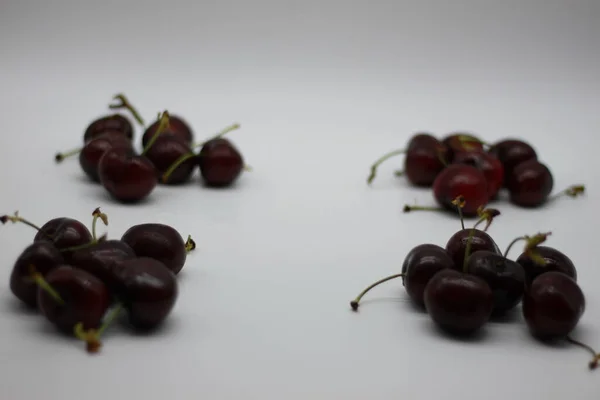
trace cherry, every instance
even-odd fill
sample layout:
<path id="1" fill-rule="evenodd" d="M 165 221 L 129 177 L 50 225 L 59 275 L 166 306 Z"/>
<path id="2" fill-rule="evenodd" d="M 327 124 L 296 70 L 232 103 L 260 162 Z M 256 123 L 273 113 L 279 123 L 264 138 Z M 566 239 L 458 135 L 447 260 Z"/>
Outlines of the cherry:
<path id="1" fill-rule="evenodd" d="M 101 158 L 98 165 L 98 173 L 102 186 L 111 194 L 113 198 L 125 203 L 136 202 L 143 200 L 154 190 L 158 182 L 158 178 L 156 168 L 152 163 L 145 155 L 164 131 L 170 120 L 169 114 L 165 110 L 160 119 L 160 126 L 153 138 L 144 149 L 142 153 L 138 155 L 131 149 L 114 148 L 107 150 Z"/>
<path id="2" fill-rule="evenodd" d="M 187 122 L 180 117 L 175 115 L 169 115 L 169 125 L 164 129 L 164 133 L 168 135 L 173 135 L 181 139 L 185 144 L 191 145 L 194 139 L 193 133 Z M 142 138 L 142 145 L 146 147 L 159 128 L 160 121 L 154 121 L 145 131 Z"/>
<path id="3" fill-rule="evenodd" d="M 536 246 L 535 251 L 537 253 L 537 257 L 532 257 L 531 252 L 526 251 L 521 254 L 516 260 L 524 269 L 526 276 L 526 284 L 530 285 L 537 276 L 552 271 L 560 272 L 570 277 L 575 280 L 577 280 L 577 271 L 575 265 L 569 257 L 555 248 L 544 246 Z M 542 261 L 539 264 L 540 257 Z"/>
<path id="4" fill-rule="evenodd" d="M 64 265 L 53 269 L 43 278 L 34 275 L 39 286 L 37 302 L 40 310 L 45 317 L 62 331 L 66 333 L 72 333 L 77 324 L 81 323 L 84 329 L 93 329 L 98 328 L 110 303 L 109 291 L 103 282 L 88 272 Z M 40 283 L 45 279 L 45 284 Z"/>
<path id="5" fill-rule="evenodd" d="M 446 269 L 437 273 L 429 280 L 424 293 L 424 301 L 427 312 L 435 324 L 448 333 L 456 335 L 469 335 L 482 328 L 492 315 L 494 304 L 493 292 L 487 283 L 479 277 L 451 269 Z"/>
<path id="6" fill-rule="evenodd" d="M 367 184 L 371 184 L 376 175 L 377 169 L 384 161 L 394 156 L 402 154 L 406 154 L 404 161 L 404 172 L 396 172 L 396 176 L 405 175 L 411 184 L 422 187 L 430 187 L 439 173 L 446 167 L 446 154 L 447 148 L 436 138 L 432 135 L 427 133 L 418 133 L 409 140 L 406 150 L 397 150 L 387 153 L 375 162 L 371 167 L 371 172 L 367 180 Z"/>
<path id="7" fill-rule="evenodd" d="M 524 207 L 537 207 L 545 203 L 553 189 L 554 183 L 553 177 L 548 167 L 536 159 L 530 159 L 519 164 L 513 168 L 507 180 L 506 185 L 509 191 L 510 201 L 514 204 Z"/>
<path id="8" fill-rule="evenodd" d="M 504 168 L 501 162 L 494 156 L 488 153 L 471 151 L 469 152 L 462 151 L 454 153 L 453 163 L 470 165 L 480 170 L 483 174 L 487 183 L 487 190 L 488 198 L 492 199 L 496 197 L 504 182 Z"/>
<path id="9" fill-rule="evenodd" d="M 115 269 L 120 268 L 120 261 L 131 259 L 137 256 L 131 247 L 121 240 L 106 240 L 95 245 L 77 250 L 73 254 L 71 261 L 72 266 L 76 267 L 90 273 L 98 278 L 113 292 L 116 286 Z"/>
<path id="10" fill-rule="evenodd" d="M 187 257 L 187 253 L 195 248 L 195 243 L 189 236 L 186 242 L 179 233 L 173 228 L 167 225 L 158 223 L 145 223 L 132 226 L 122 236 L 121 241 L 127 244 L 133 251 L 137 257 L 144 257 L 156 259 L 161 262 L 170 270 L 175 274 L 179 273 L 183 267 Z"/>
<path id="11" fill-rule="evenodd" d="M 83 139 L 85 143 L 92 139 L 109 131 L 114 131 L 121 132 L 124 136 L 130 140 L 133 138 L 133 127 L 131 123 L 127 118 L 120 114 L 110 114 L 97 119 L 90 123 L 85 131 Z"/>
<path id="12" fill-rule="evenodd" d="M 164 134 L 158 138 L 154 144 L 148 151 L 146 156 L 154 165 L 157 171 L 161 176 L 165 174 L 173 164 L 181 158 L 193 152 L 192 148 L 189 143 L 183 140 L 178 136 L 171 134 Z M 169 173 L 169 177 L 167 181 L 161 180 L 160 182 L 168 184 L 179 184 L 188 181 L 194 172 L 197 165 L 196 157 L 192 157 L 179 164 L 173 171 Z"/>
<path id="13" fill-rule="evenodd" d="M 489 200 L 488 191 L 488 186 L 484 174 L 478 169 L 469 165 L 457 164 L 451 164 L 440 173 L 435 180 L 433 186 L 434 197 L 440 206 L 449 210 L 456 210 L 452 202 L 459 195 L 464 197 L 466 202 L 462 212 L 465 217 L 472 217 L 477 215 L 477 210 L 481 207 L 486 205 Z"/>
<path id="14" fill-rule="evenodd" d="M 121 267 L 116 272 L 118 280 L 118 297 L 127 310 L 130 323 L 135 329 L 148 330 L 158 327 L 172 311 L 178 296 L 178 287 L 175 274 L 171 271 L 161 262 L 155 259 L 146 257 L 140 257 L 121 261 Z"/>
<path id="15" fill-rule="evenodd" d="M 408 295 L 415 304 L 422 307 L 424 306 L 424 291 L 425 287 L 431 278 L 438 272 L 447 268 L 453 268 L 454 264 L 444 249 L 439 246 L 432 244 L 423 244 L 415 247 L 406 255 L 402 268 L 402 273 L 393 275 L 378 281 L 368 287 L 364 290 L 350 303 L 353 310 L 356 311 L 363 296 L 372 289 L 380 284 L 396 278 L 401 277 L 403 284 Z"/>
<path id="16" fill-rule="evenodd" d="M 461 152 L 483 152 L 483 143 L 480 139 L 473 135 L 464 133 L 454 133 L 445 137 L 442 142 L 448 149 L 447 157 L 450 162 L 453 162 L 455 154 Z"/>
<path id="17" fill-rule="evenodd" d="M 508 179 L 512 174 L 515 167 L 523 162 L 530 160 L 537 160 L 537 154 L 534 148 L 529 144 L 523 141 L 514 139 L 504 139 L 492 145 L 488 150 L 488 152 L 496 157 L 503 164 L 505 173 L 505 186 Z"/>
<path id="18" fill-rule="evenodd" d="M 503 314 L 517 306 L 520 302 L 524 293 L 525 279 L 525 272 L 522 266 L 516 262 L 508 259 L 502 255 L 488 250 L 474 251 L 469 257 L 466 268 L 467 272 L 484 280 L 493 292 L 494 314 L 498 315 Z"/>
<path id="19" fill-rule="evenodd" d="M 37 307 L 37 298 L 38 286 L 31 278 L 30 266 L 34 265 L 37 271 L 43 276 L 53 269 L 63 264 L 64 260 L 61 253 L 51 242 L 45 241 L 38 241 L 28 246 L 17 259 L 12 271 L 10 278 L 10 290 L 16 297 L 29 307 Z"/>

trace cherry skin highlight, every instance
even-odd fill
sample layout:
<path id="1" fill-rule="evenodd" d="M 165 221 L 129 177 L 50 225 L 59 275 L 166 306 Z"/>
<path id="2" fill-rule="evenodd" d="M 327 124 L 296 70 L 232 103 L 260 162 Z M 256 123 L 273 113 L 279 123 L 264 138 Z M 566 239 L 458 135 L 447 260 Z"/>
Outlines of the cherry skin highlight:
<path id="1" fill-rule="evenodd" d="M 511 176 L 515 167 L 521 163 L 530 160 L 537 160 L 537 154 L 531 145 L 523 141 L 514 139 L 505 139 L 493 144 L 488 151 L 491 154 L 497 158 L 503 164 L 505 173 L 505 180 L 504 185 L 506 185 L 509 176 Z"/>
<path id="2" fill-rule="evenodd" d="M 531 334 L 535 337 L 542 340 L 549 340 L 564 339 L 574 330 L 585 310 L 585 297 L 577 283 L 570 277 L 560 272 L 551 271 L 536 277 L 524 295 L 522 308 L 524 318 Z"/>
<path id="3" fill-rule="evenodd" d="M 182 157 L 193 152 L 191 146 L 179 137 L 172 134 L 164 134 L 161 135 L 147 152 L 146 157 L 152 162 L 160 176 L 166 173 L 172 165 Z M 197 165 L 197 160 L 195 156 L 181 163 L 180 165 L 169 174 L 169 178 L 163 183 L 170 184 L 180 184 L 189 180 L 194 172 Z"/>
<path id="4" fill-rule="evenodd" d="M 161 325 L 171 312 L 176 302 L 178 295 L 178 287 L 176 276 L 160 261 L 146 257 L 140 257 L 121 262 L 121 268 L 117 271 L 118 283 L 117 295 L 127 310 L 130 323 L 136 330 L 151 330 Z"/>
<path id="5" fill-rule="evenodd" d="M 457 270 L 463 270 L 465 259 L 465 253 L 466 253 L 469 241 L 471 242 L 470 247 L 470 255 L 478 251 L 487 251 L 501 255 L 501 251 L 491 236 L 485 232 L 481 230 L 473 228 L 467 228 L 456 232 L 448 241 L 446 245 L 446 251 L 452 259 Z"/>
<path id="6" fill-rule="evenodd" d="M 477 276 L 466 274 L 456 270 L 446 269 L 435 274 L 430 280 L 425 289 L 424 298 L 426 310 L 434 323 L 446 332 L 455 335 L 469 335 L 482 328 L 491 317 L 494 303 L 492 291 L 486 282 Z"/>
<path id="7" fill-rule="evenodd" d="M 168 128 L 160 135 L 173 135 L 181 139 L 185 144 L 191 145 L 194 139 L 193 133 L 188 123 L 178 116 L 169 115 L 169 123 Z M 142 144 L 145 148 L 151 139 L 156 133 L 160 125 L 160 120 L 157 120 L 148 127 L 145 131 L 142 138 Z"/>
<path id="8" fill-rule="evenodd" d="M 110 304 L 110 296 L 107 287 L 97 278 L 87 272 L 68 266 L 63 265 L 52 270 L 46 275 L 45 280 L 60 296 L 64 303 L 59 302 L 44 289 L 39 288 L 37 300 L 38 306 L 43 315 L 60 330 L 68 334 L 72 334 L 76 324 L 81 323 L 85 329 L 95 329 L 99 327 Z"/>
<path id="9" fill-rule="evenodd" d="M 157 172 L 155 166 L 144 156 L 140 155 L 136 155 L 133 151 L 119 148 L 113 148 L 105 152 L 99 162 L 98 169 L 98 173 L 102 186 L 116 199 L 125 203 L 137 202 L 146 198 L 155 188 L 158 182 Z"/>
<path id="10" fill-rule="evenodd" d="M 454 263 L 446 250 L 439 246 L 432 244 L 423 244 L 415 247 L 407 254 L 403 263 L 402 270 L 403 275 L 402 280 L 407 293 L 413 302 L 418 305 L 424 307 L 424 297 L 425 287 L 434 275 L 443 270 L 454 268 Z"/>
<path id="11" fill-rule="evenodd" d="M 551 271 L 563 273 L 576 281 L 577 279 L 577 271 L 575 266 L 571 259 L 565 254 L 554 248 L 546 246 L 536 246 L 535 251 L 544 261 L 544 265 L 540 265 L 533 260 L 528 253 L 522 253 L 516 260 L 524 269 L 526 277 L 526 283 L 528 286 L 540 275 Z"/>
<path id="12" fill-rule="evenodd" d="M 495 198 L 502 187 L 504 182 L 504 168 L 501 162 L 491 154 L 483 152 L 474 152 L 476 151 L 466 152 L 456 152 L 453 160 L 453 164 L 461 164 L 470 165 L 480 170 L 484 175 L 487 185 L 488 198 L 491 199 Z"/>
<path id="13" fill-rule="evenodd" d="M 112 114 L 97 119 L 88 125 L 84 133 L 84 143 L 85 143 L 92 139 L 109 131 L 113 131 L 121 132 L 127 139 L 131 140 L 133 137 L 133 126 L 129 120 L 129 119 L 120 114 Z"/>
<path id="14" fill-rule="evenodd" d="M 61 251 L 65 262 L 69 262 L 73 252 L 67 249 L 88 244 L 93 240 L 92 235 L 88 228 L 81 222 L 71 218 L 63 217 L 59 217 L 51 220 L 41 226 L 34 238 L 34 241 L 51 241 L 57 249 Z"/>
<path id="15" fill-rule="evenodd" d="M 487 204 L 489 200 L 488 193 L 488 186 L 484 174 L 478 169 L 470 165 L 458 164 L 451 164 L 440 173 L 435 180 L 433 186 L 433 190 L 434 196 L 438 204 L 445 209 L 456 212 L 456 207 L 452 202 L 459 196 L 463 196 L 466 202 L 462 210 L 463 217 L 473 217 L 477 215 L 477 210 Z"/>
<path id="16" fill-rule="evenodd" d="M 225 138 L 218 138 L 207 141 L 203 146 L 197 157 L 199 167 L 202 178 L 206 186 L 213 187 L 224 187 L 232 185 L 238 178 L 243 170 L 244 164 L 243 158 L 241 154 L 231 142 Z"/>
<path id="17" fill-rule="evenodd" d="M 507 189 L 509 190 L 510 200 L 512 203 L 522 207 L 537 207 L 545 203 L 553 189 L 554 183 L 553 177 L 548 167 L 535 159 L 531 159 L 523 162 L 516 166 L 508 177 L 507 184 Z"/>
<path id="18" fill-rule="evenodd" d="M 488 285 L 492 291 L 494 302 L 494 314 L 501 315 L 515 308 L 520 302 L 524 294 L 525 280 L 525 272 L 522 266 L 514 261 L 510 260 L 498 253 L 484 250 L 474 252 L 469 256 L 466 269 L 468 273 L 483 279 Z"/>
<path id="19" fill-rule="evenodd" d="M 133 151 L 132 141 L 126 137 L 122 133 L 115 131 L 108 131 L 91 139 L 86 143 L 79 154 L 79 162 L 82 169 L 89 178 L 95 182 L 100 182 L 98 170 L 99 161 L 106 151 L 115 148 L 123 149 L 127 151 Z"/>
<path id="20" fill-rule="evenodd" d="M 28 246 L 17 259 L 12 270 L 10 278 L 10 290 L 16 297 L 29 307 L 33 308 L 37 307 L 37 300 L 38 286 L 31 278 L 30 266 L 34 266 L 38 273 L 44 276 L 49 272 L 59 266 L 63 265 L 64 261 L 62 254 L 51 242 L 45 241 L 38 241 Z"/>

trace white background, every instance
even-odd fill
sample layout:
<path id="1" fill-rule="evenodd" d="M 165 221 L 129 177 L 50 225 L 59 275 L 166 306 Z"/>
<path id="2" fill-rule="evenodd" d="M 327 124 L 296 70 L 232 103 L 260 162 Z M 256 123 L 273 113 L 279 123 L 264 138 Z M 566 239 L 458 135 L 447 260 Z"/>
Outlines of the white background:
<path id="1" fill-rule="evenodd" d="M 35 234 L 28 226 L 0 226 L 0 282 L 6 282 L 0 298 L 0 397 L 7 400 L 58 399 L 457 399 L 598 399 L 600 372 L 587 371 L 588 353 L 575 347 L 550 348 L 530 340 L 523 322 L 488 324 L 483 338 L 472 343 L 441 338 L 427 316 L 411 309 L 399 280 L 373 291 L 357 315 L 347 304 L 367 283 L 399 271 L 405 254 L 418 243 L 444 243 L 460 226 L 455 218 L 436 214 L 402 214 L 403 203 L 433 203 L 431 191 L 414 189 L 391 175 L 402 159 L 386 164 L 371 189 L 365 183 L 370 163 L 386 151 L 402 147 L 415 131 L 426 130 L 441 136 L 458 128 L 472 131 L 489 141 L 513 135 L 530 141 L 554 173 L 556 191 L 576 182 L 588 185 L 585 198 L 565 199 L 539 210 L 525 211 L 504 203 L 496 205 L 502 212 L 490 231 L 502 249 L 516 236 L 551 230 L 550 242 L 574 260 L 588 305 L 575 336 L 600 348 L 600 276 L 597 253 L 599 156 L 600 96 L 600 2 L 591 0 L 422 1 L 199 1 L 194 2 L 2 1 L 0 8 L 0 108 L 2 112 L 0 213 L 15 212 L 40 224 L 53 217 L 71 216 L 88 222 L 95 206 L 110 215 L 110 237 L 118 238 L 131 224 L 156 221 L 171 224 L 184 234 L 191 233 L 199 244 L 180 277 L 180 297 L 168 325 L 154 336 L 136 337 L 117 325 L 107 333 L 101 355 L 88 356 L 80 343 L 60 337 L 41 317 L 23 313 L 7 288 L 12 263 Z M 83 131 L 90 120 L 105 114 L 112 95 L 124 91 L 149 121 L 165 108 L 188 119 L 200 140 L 236 121 L 243 129 L 229 134 L 253 168 L 232 191 L 210 191 L 195 183 L 182 188 L 158 188 L 145 203 L 127 207 L 113 202 L 100 187 L 87 183 L 76 160 L 54 165 L 54 152 L 80 145 Z"/>

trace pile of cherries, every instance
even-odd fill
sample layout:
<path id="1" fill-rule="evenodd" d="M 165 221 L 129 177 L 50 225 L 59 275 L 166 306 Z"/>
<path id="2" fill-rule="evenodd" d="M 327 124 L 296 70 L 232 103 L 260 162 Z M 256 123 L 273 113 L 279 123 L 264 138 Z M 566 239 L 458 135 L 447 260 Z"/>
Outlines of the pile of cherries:
<path id="1" fill-rule="evenodd" d="M 519 237 L 512 241 L 503 255 L 492 237 L 486 232 L 494 217 L 500 214 L 498 210 L 480 208 L 477 213 L 480 218 L 473 227 L 465 229 L 461 216 L 462 228 L 451 237 L 444 248 L 434 244 L 422 244 L 413 248 L 405 257 L 401 272 L 383 279 L 366 288 L 350 305 L 355 312 L 358 308 L 361 298 L 370 290 L 381 283 L 400 277 L 411 301 L 420 308 L 425 310 L 435 325 L 443 332 L 452 336 L 470 336 L 480 331 L 488 321 L 505 316 L 521 304 L 522 315 L 532 336 L 544 342 L 565 340 L 590 352 L 594 356 L 589 364 L 590 369 L 595 369 L 600 361 L 600 355 L 587 345 L 577 341 L 570 336 L 580 320 L 585 310 L 585 297 L 577 281 L 577 272 L 571 258 L 555 248 L 542 245 L 551 233 L 539 233 L 535 235 Z M 525 241 L 524 251 L 514 260 L 508 258 L 509 251 L 517 241 Z M 460 213 L 465 204 L 464 198 L 460 195 L 452 202 Z M 486 222 L 485 229 L 476 229 L 482 222 Z"/>
<path id="2" fill-rule="evenodd" d="M 96 229 L 98 219 L 108 226 L 107 215 L 96 209 L 93 213 L 93 220 L 91 230 L 78 220 L 66 217 L 53 218 L 40 227 L 22 218 L 17 214 L 0 216 L 0 222 L 22 223 L 34 228 L 37 232 L 31 244 L 25 248 L 15 262 L 10 278 L 10 290 L 27 308 L 36 309 L 61 332 L 85 341 L 89 352 L 97 352 L 101 345 L 100 336 L 122 312 L 126 312 L 128 326 L 135 331 L 150 332 L 162 325 L 174 308 L 179 292 L 176 276 L 184 267 L 188 253 L 196 247 L 194 242 L 189 235 L 186 242 L 172 226 L 156 223 L 145 223 L 132 226 L 118 239 L 107 239 L 107 234 L 97 238 Z"/>
<path id="3" fill-rule="evenodd" d="M 514 139 L 505 139 L 489 145 L 472 134 L 453 133 L 441 140 L 428 133 L 417 133 L 409 141 L 406 149 L 393 151 L 383 156 L 371 166 L 371 173 L 367 180 L 369 184 L 374 180 L 379 165 L 393 156 L 405 154 L 404 170 L 395 172 L 397 176 L 405 176 L 412 185 L 419 187 L 432 187 L 435 200 L 440 207 L 405 206 L 404 211 L 420 210 L 443 211 L 457 211 L 452 201 L 459 195 L 465 196 L 466 204 L 462 212 L 465 217 L 476 217 L 478 209 L 497 199 L 501 189 L 507 189 L 511 203 L 521 207 L 536 208 L 562 195 L 575 196 L 585 191 L 583 185 L 575 185 L 551 196 L 554 186 L 554 179 L 549 167 L 539 159 L 536 150 L 525 141 Z"/>
<path id="4" fill-rule="evenodd" d="M 134 147 L 134 127 L 128 118 L 118 113 L 109 114 L 95 120 L 88 125 L 83 136 L 83 147 L 64 153 L 55 154 L 56 163 L 78 154 L 80 165 L 84 173 L 94 182 L 100 183 L 116 200 L 126 203 L 138 202 L 149 196 L 158 184 L 177 185 L 188 182 L 198 166 L 204 184 L 209 187 L 231 187 L 236 181 L 245 167 L 242 155 L 232 142 L 223 137 L 226 133 L 239 128 L 239 124 L 234 124 L 224 129 L 210 139 L 194 145 L 194 134 L 186 121 L 166 111 L 159 115 L 157 120 L 147 127 L 139 113 L 122 93 L 115 96 L 119 103 L 109 105 L 110 109 L 128 109 L 144 130 L 141 142 L 143 151 L 139 152 Z M 201 148 L 196 155 L 195 148 Z"/>

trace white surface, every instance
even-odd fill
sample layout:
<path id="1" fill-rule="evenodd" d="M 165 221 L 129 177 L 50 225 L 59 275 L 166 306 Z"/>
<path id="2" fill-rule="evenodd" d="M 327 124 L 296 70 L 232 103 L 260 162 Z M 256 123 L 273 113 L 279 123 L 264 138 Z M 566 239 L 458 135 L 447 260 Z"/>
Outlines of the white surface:
<path id="1" fill-rule="evenodd" d="M 435 214 L 401 214 L 404 202 L 432 203 L 431 192 L 412 189 L 390 177 L 395 165 L 388 163 L 371 189 L 365 185 L 369 164 L 385 151 L 403 146 L 413 132 L 426 129 L 440 135 L 456 129 L 470 129 L 490 141 L 510 135 L 530 140 L 554 172 L 557 190 L 579 181 L 589 186 L 586 198 L 558 202 L 546 209 L 526 212 L 505 204 L 490 231 L 503 249 L 514 236 L 548 230 L 554 233 L 548 243 L 566 252 L 576 263 L 588 306 L 575 336 L 600 348 L 600 301 L 596 243 L 599 168 L 598 145 L 600 70 L 600 1 L 447 1 L 272 1 L 122 2 L 3 1 L 0 7 L 0 106 L 3 116 L 0 213 L 20 210 L 21 215 L 42 223 L 54 216 L 71 216 L 85 220 L 97 205 L 110 215 L 110 234 L 117 238 L 132 224 L 153 221 L 165 222 L 195 237 L 199 246 L 182 273 L 180 297 L 168 326 L 161 334 L 137 339 L 118 327 L 107 334 L 101 356 L 89 357 L 79 343 L 62 339 L 39 317 L 20 313 L 6 287 L 13 262 L 34 234 L 27 226 L 0 226 L 1 282 L 7 282 L 0 298 L 0 397 L 7 400 L 56 399 L 398 399 L 597 399 L 600 373 L 587 371 L 588 354 L 577 348 L 550 349 L 530 340 L 523 323 L 488 325 L 485 339 L 471 344 L 438 337 L 426 315 L 411 311 L 399 281 L 380 287 L 355 315 L 347 304 L 366 284 L 399 270 L 405 254 L 418 243 L 444 243 L 460 227 L 457 220 Z M 52 162 L 55 151 L 79 145 L 85 125 L 104 113 L 112 95 L 124 91 L 149 120 L 164 108 L 188 118 L 200 139 L 237 120 L 243 127 L 230 135 L 255 171 L 244 176 L 234 191 L 210 191 L 193 184 L 181 189 L 158 188 L 146 204 L 123 206 L 110 201 L 101 188 L 85 183 L 76 160 L 57 166 Z"/>

